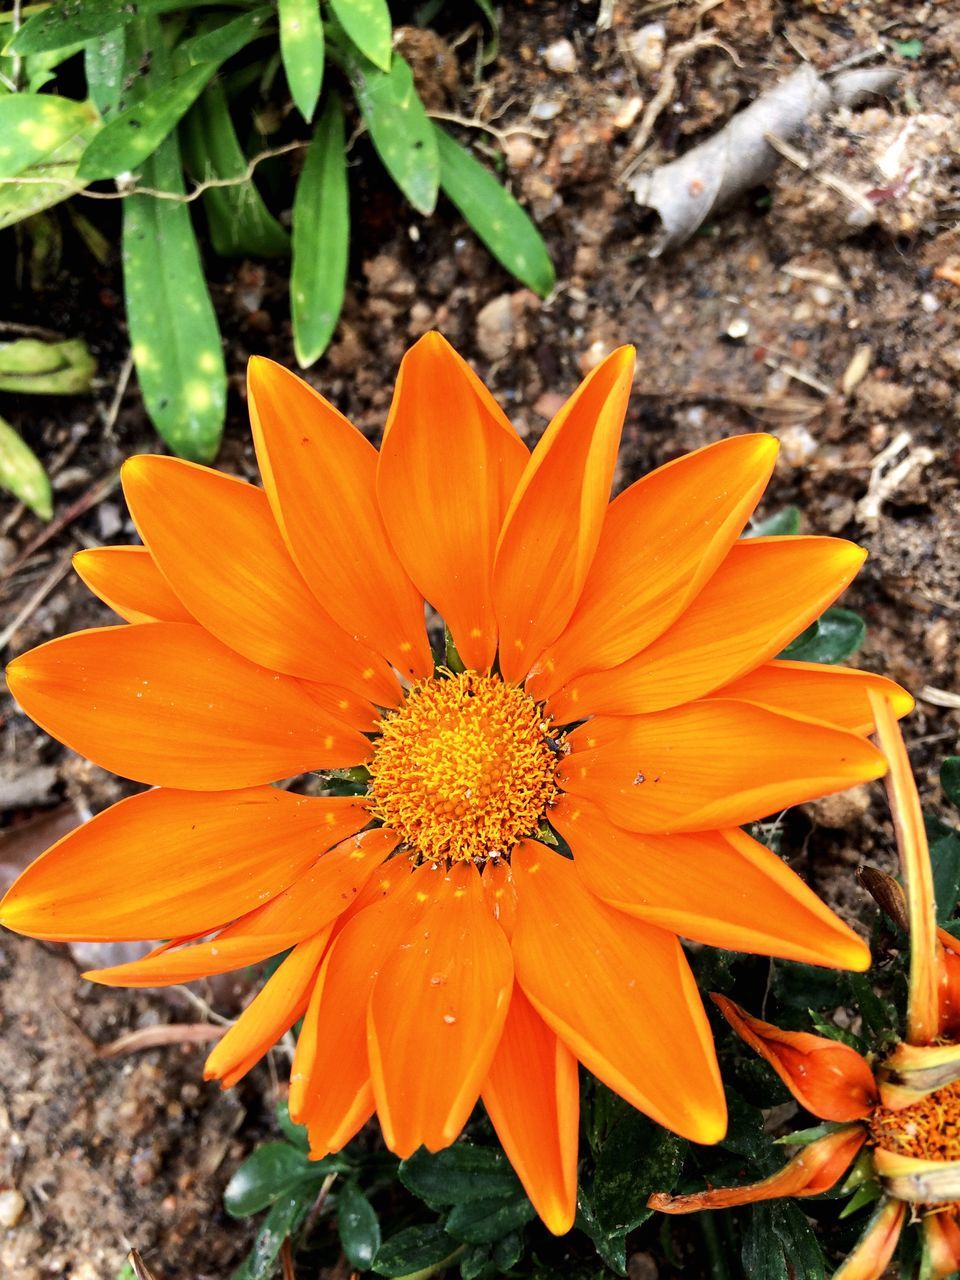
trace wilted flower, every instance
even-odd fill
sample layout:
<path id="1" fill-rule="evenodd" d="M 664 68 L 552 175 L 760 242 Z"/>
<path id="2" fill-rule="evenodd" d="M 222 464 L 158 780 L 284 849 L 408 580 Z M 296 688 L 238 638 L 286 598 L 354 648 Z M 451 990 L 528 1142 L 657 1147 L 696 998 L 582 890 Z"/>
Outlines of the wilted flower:
<path id="1" fill-rule="evenodd" d="M 24 710 L 52 734 L 104 767 L 157 788 L 117 804 L 41 857 L 9 892 L 0 914 L 9 927 L 47 939 L 170 939 L 143 960 L 87 975 L 100 983 L 148 986 L 182 982 L 290 953 L 208 1059 L 208 1075 L 236 1082 L 299 1017 L 304 1019 L 292 1072 L 290 1114 L 307 1125 L 316 1157 L 347 1143 L 376 1109 L 387 1145 L 400 1155 L 453 1142 L 480 1098 L 543 1220 L 558 1233 L 574 1220 L 578 1123 L 577 1061 L 658 1122 L 703 1143 L 722 1137 L 726 1112 L 708 1023 L 678 937 L 832 966 L 866 968 L 868 950 L 775 855 L 738 828 L 775 810 L 881 775 L 885 760 L 867 741 L 870 690 L 885 690 L 904 714 L 912 701 L 888 681 L 860 672 L 773 659 L 853 578 L 864 553 L 844 540 L 803 537 L 739 539 L 773 467 L 777 442 L 762 434 L 728 439 L 667 464 L 608 502 L 634 359 L 624 347 L 595 369 L 560 411 L 531 454 L 476 376 L 438 335 L 427 335 L 405 356 L 380 452 L 304 382 L 266 360 L 251 361 L 248 393 L 264 489 L 171 458 L 136 457 L 124 467 L 124 492 L 145 545 L 79 553 L 80 576 L 131 625 L 86 631 L 50 642 L 12 662 L 7 680 Z M 348 767 L 363 784 L 357 797 L 306 797 L 270 784 L 309 771 Z M 445 619 L 453 644 L 443 664 L 432 654 L 424 622 L 425 598 Z"/>
<path id="2" fill-rule="evenodd" d="M 829 1123 L 824 1134 L 805 1146 L 782 1170 L 758 1183 L 679 1196 L 655 1194 L 649 1205 L 666 1213 L 684 1213 L 789 1196 L 812 1196 L 831 1189 L 865 1148 L 867 1158 L 858 1164 L 852 1183 L 875 1180 L 881 1190 L 878 1206 L 854 1252 L 835 1274 L 834 1280 L 878 1280 L 890 1262 L 905 1222 L 919 1218 L 923 1224 L 924 1280 L 937 1280 L 960 1271 L 960 1045 L 955 1042 L 958 1001 L 958 944 L 948 932 L 936 929 L 932 873 L 919 799 L 894 714 L 887 700 L 871 694 L 879 739 L 890 763 L 889 786 L 907 894 L 902 924 L 909 929 L 911 954 L 906 1039 L 874 1067 L 853 1048 L 826 1037 L 783 1030 L 754 1018 L 725 997 L 713 998 L 740 1037 L 770 1063 L 799 1104 Z"/>

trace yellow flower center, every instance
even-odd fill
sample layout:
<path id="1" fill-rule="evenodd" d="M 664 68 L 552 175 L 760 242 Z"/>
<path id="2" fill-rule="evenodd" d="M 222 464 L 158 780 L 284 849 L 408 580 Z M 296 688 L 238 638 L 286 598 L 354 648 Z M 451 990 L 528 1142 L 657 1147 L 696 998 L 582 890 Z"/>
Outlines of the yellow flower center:
<path id="1" fill-rule="evenodd" d="M 386 717 L 371 762 L 371 812 L 398 833 L 403 844 L 426 859 L 482 859 L 507 855 L 523 837 L 533 835 L 559 792 L 556 779 L 557 745 L 541 707 L 523 690 L 504 683 L 499 677 L 467 673 L 423 680 L 413 685 L 402 708 Z"/>
<path id="2" fill-rule="evenodd" d="M 878 1106 L 870 1116 L 869 1124 L 871 1136 L 876 1145 L 895 1153 L 914 1158 L 937 1161 L 960 1161 L 960 1079 L 930 1093 L 917 1102 L 897 1111 Z"/>

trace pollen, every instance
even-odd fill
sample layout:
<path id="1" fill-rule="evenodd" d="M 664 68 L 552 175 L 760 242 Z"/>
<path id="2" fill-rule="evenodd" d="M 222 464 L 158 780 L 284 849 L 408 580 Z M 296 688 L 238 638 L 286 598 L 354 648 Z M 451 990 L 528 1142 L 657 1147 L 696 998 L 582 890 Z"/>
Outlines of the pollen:
<path id="1" fill-rule="evenodd" d="M 422 858 L 436 861 L 479 860 L 507 856 L 522 838 L 534 834 L 559 793 L 556 774 L 559 744 L 542 709 L 527 693 L 502 681 L 499 676 L 442 672 L 436 677 L 414 683 L 402 708 L 385 719 L 371 762 L 371 813 L 397 832 L 404 846 Z"/>
<path id="2" fill-rule="evenodd" d="M 876 1145 L 895 1153 L 913 1158 L 936 1161 L 960 1161 L 960 1079 L 928 1094 L 917 1102 L 899 1110 L 876 1107 L 869 1120 L 870 1133 Z"/>

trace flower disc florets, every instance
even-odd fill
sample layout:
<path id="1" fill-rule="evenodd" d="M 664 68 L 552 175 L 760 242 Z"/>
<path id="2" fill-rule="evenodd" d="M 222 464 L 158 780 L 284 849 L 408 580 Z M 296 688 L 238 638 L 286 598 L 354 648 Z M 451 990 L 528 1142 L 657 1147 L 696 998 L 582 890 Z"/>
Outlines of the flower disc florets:
<path id="1" fill-rule="evenodd" d="M 960 1079 L 928 1094 L 909 1106 L 896 1110 L 878 1106 L 869 1118 L 870 1134 L 876 1145 L 897 1154 L 917 1159 L 948 1162 L 960 1160 Z"/>
<path id="2" fill-rule="evenodd" d="M 402 708 L 385 719 L 370 768 L 373 815 L 398 832 L 404 845 L 429 860 L 465 860 L 504 856 L 523 838 L 534 834 L 558 794 L 556 742 L 541 707 L 521 689 L 507 684 L 498 677 L 467 672 L 419 681 L 413 685 Z"/>

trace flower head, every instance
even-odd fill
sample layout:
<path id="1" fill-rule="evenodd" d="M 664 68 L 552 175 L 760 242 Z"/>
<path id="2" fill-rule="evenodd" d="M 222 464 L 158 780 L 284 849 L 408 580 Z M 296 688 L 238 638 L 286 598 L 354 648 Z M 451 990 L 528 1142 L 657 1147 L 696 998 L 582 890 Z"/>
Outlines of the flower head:
<path id="1" fill-rule="evenodd" d="M 856 1249 L 836 1273 L 833 1280 L 879 1280 L 893 1256 L 904 1223 L 918 1217 L 923 1223 L 925 1261 L 923 1275 L 936 1280 L 960 1271 L 960 1044 L 955 1043 L 955 1005 L 952 999 L 954 953 L 937 937 L 930 859 L 917 792 L 894 714 L 886 699 L 871 694 L 878 737 L 890 763 L 888 785 L 897 833 L 906 894 L 891 880 L 880 894 L 910 933 L 911 958 L 906 1039 L 874 1067 L 853 1048 L 826 1037 L 783 1030 L 754 1018 L 723 996 L 713 998 L 734 1030 L 772 1066 L 794 1097 L 806 1109 L 830 1124 L 827 1133 L 805 1146 L 783 1169 L 758 1183 L 679 1196 L 655 1194 L 649 1204 L 669 1214 L 725 1207 L 786 1196 L 812 1196 L 831 1189 L 847 1171 L 863 1147 L 869 1155 L 852 1180 L 875 1179 L 882 1190 L 878 1205 Z"/>
<path id="2" fill-rule="evenodd" d="M 463 359 L 432 333 L 404 358 L 380 453 L 309 385 L 264 359 L 250 362 L 249 400 L 263 489 L 169 457 L 136 457 L 123 468 L 124 491 L 144 545 L 80 552 L 78 573 L 129 624 L 72 634 L 19 657 L 7 671 L 12 692 L 38 724 L 100 765 L 156 788 L 115 805 L 53 848 L 22 875 L 0 908 L 8 927 L 48 939 L 170 939 L 141 961 L 87 975 L 103 984 L 160 986 L 290 953 L 210 1056 L 207 1075 L 234 1083 L 301 1017 L 289 1104 L 318 1157 L 348 1141 L 376 1110 L 387 1144 L 400 1155 L 453 1142 L 480 1096 L 538 1211 L 554 1232 L 570 1227 L 575 1205 L 578 1110 L 577 1061 L 662 1124 L 704 1143 L 723 1136 L 725 1105 L 707 1020 L 678 937 L 839 967 L 865 968 L 868 950 L 775 855 L 739 829 L 774 810 L 881 775 L 885 760 L 868 742 L 871 690 L 884 690 L 902 715 L 912 703 L 895 685 L 866 673 L 777 660 L 775 655 L 842 591 L 863 560 L 860 548 L 834 538 L 740 538 L 772 468 L 777 444 L 765 434 L 728 439 L 663 466 L 608 502 L 634 353 L 624 347 L 591 372 L 530 452 Z M 358 796 L 305 796 L 273 784 L 297 774 L 347 767 L 368 784 Z M 425 626 L 425 599 L 444 619 L 454 646 L 446 666 L 435 661 Z"/>

